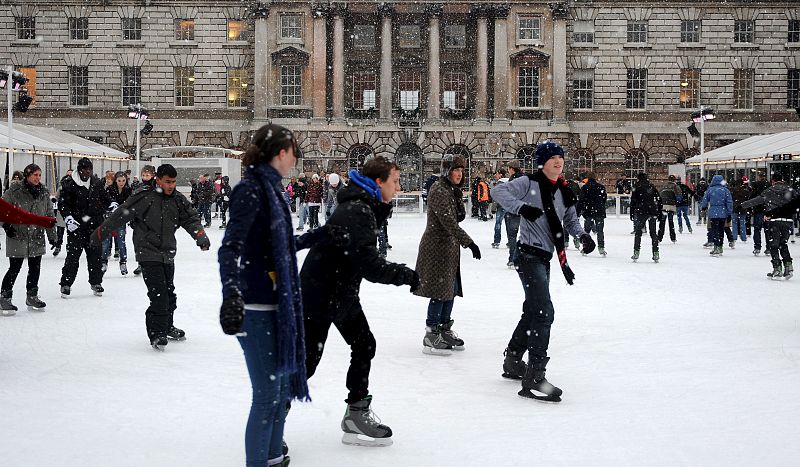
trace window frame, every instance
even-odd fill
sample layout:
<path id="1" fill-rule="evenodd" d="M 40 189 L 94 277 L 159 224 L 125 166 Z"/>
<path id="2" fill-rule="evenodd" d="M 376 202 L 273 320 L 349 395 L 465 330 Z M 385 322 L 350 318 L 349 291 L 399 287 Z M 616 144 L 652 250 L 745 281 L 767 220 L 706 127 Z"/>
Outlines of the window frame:
<path id="1" fill-rule="evenodd" d="M 734 108 L 740 110 L 752 110 L 754 106 L 754 91 L 755 69 L 734 69 Z"/>
<path id="2" fill-rule="evenodd" d="M 351 32 L 353 43 L 353 49 L 368 50 L 375 49 L 377 45 L 377 29 L 375 25 L 369 24 L 354 24 Z M 359 43 L 359 40 L 364 38 L 363 31 L 367 29 L 371 30 L 371 41 L 369 44 L 363 43 Z"/>
<path id="3" fill-rule="evenodd" d="M 572 109 L 590 110 L 593 109 L 594 85 L 594 69 L 573 69 L 572 90 L 573 90 L 572 103 Z"/>
<path id="4" fill-rule="evenodd" d="M 195 67 L 173 67 L 174 83 L 174 106 L 177 108 L 190 107 L 194 107 L 195 104 L 194 99 L 194 86 L 196 78 L 195 73 Z"/>
<path id="5" fill-rule="evenodd" d="M 441 87 L 442 93 L 442 108 L 449 108 L 453 110 L 464 110 L 467 108 L 468 90 L 468 77 L 466 72 L 444 72 L 442 75 L 442 83 Z M 456 106 L 448 106 L 446 93 L 453 93 L 453 102 Z"/>
<path id="6" fill-rule="evenodd" d="M 800 69 L 787 69 L 787 109 L 793 109 L 800 108 Z"/>
<path id="7" fill-rule="evenodd" d="M 121 105 L 126 106 L 134 104 L 141 104 L 141 89 L 141 66 L 122 66 L 120 70 L 121 74 Z M 135 84 L 131 84 L 129 83 L 132 77 L 135 80 Z M 129 75 L 133 73 L 133 77 Z"/>
<path id="8" fill-rule="evenodd" d="M 702 40 L 702 20 L 681 20 L 681 36 L 680 43 L 700 43 Z M 689 39 L 696 39 L 697 40 L 691 40 Z"/>
<path id="9" fill-rule="evenodd" d="M 300 12 L 283 12 L 279 15 L 278 22 L 278 40 L 281 42 L 302 42 L 304 38 L 304 27 L 305 21 L 304 14 Z M 287 22 L 291 19 L 297 19 L 297 25 L 292 25 Z M 290 35 L 290 31 L 296 31 L 297 36 Z"/>
<path id="10" fill-rule="evenodd" d="M 414 70 L 402 70 L 398 75 L 397 79 L 398 101 L 399 107 L 403 110 L 413 110 L 421 108 L 422 80 L 421 72 Z M 416 102 L 416 106 L 411 105 Z"/>
<path id="11" fill-rule="evenodd" d="M 68 32 L 70 41 L 85 41 L 89 39 L 89 17 L 68 17 Z"/>
<path id="12" fill-rule="evenodd" d="M 174 28 L 174 41 L 195 41 L 196 20 L 192 18 L 175 18 L 173 22 Z"/>
<path id="13" fill-rule="evenodd" d="M 517 68 L 517 103 L 518 107 L 528 109 L 534 109 L 539 108 L 541 97 L 541 67 L 533 65 L 519 65 Z M 523 76 L 523 70 L 530 70 L 530 76 Z M 530 83 L 523 83 L 523 79 L 530 79 Z M 526 105 L 529 98 L 533 105 Z M 528 89 L 532 90 L 529 92 L 522 92 Z"/>
<path id="14" fill-rule="evenodd" d="M 89 66 L 68 66 L 68 102 L 70 107 L 87 107 L 89 104 Z"/>
<path id="15" fill-rule="evenodd" d="M 573 22 L 573 29 L 572 40 L 574 44 L 595 44 L 595 27 L 594 20 L 577 20 Z"/>
<path id="16" fill-rule="evenodd" d="M 444 48 L 449 49 L 465 49 L 467 44 L 466 24 L 446 24 L 444 27 Z M 454 35 L 453 30 L 457 28 L 460 32 Z M 458 38 L 460 43 L 453 42 L 453 38 Z"/>
<path id="17" fill-rule="evenodd" d="M 522 14 L 517 17 L 516 30 L 518 42 L 527 44 L 532 43 L 537 43 L 542 41 L 542 17 L 538 15 L 526 14 Z M 522 31 L 530 31 L 530 37 L 524 37 L 525 33 Z M 531 24 L 523 26 L 523 22 L 527 21 L 531 21 Z"/>
<path id="18" fill-rule="evenodd" d="M 679 83 L 687 82 L 687 86 L 680 86 L 679 104 L 681 109 L 689 109 L 694 110 L 698 108 L 701 96 L 701 70 L 698 68 L 680 69 Z"/>
<path id="19" fill-rule="evenodd" d="M 120 22 L 122 41 L 142 41 L 142 18 L 132 17 L 120 17 L 121 23 Z"/>
<path id="20" fill-rule="evenodd" d="M 17 40 L 34 40 L 37 38 L 36 27 L 36 17 L 26 16 L 21 16 L 19 17 L 15 17 L 16 37 Z"/>
<path id="21" fill-rule="evenodd" d="M 397 44 L 399 49 L 420 49 L 422 46 L 422 30 L 419 25 L 407 24 L 398 25 L 397 34 Z"/>
<path id="22" fill-rule="evenodd" d="M 247 93 L 249 81 L 248 69 L 243 67 L 226 67 L 226 98 L 227 108 L 236 109 L 248 108 L 250 103 Z M 231 100 L 231 90 L 235 89 L 238 96 Z"/>
<path id="23" fill-rule="evenodd" d="M 649 25 L 647 21 L 628 21 L 626 29 L 626 43 L 643 44 L 648 42 Z M 645 40 L 634 40 L 637 39 L 643 39 Z"/>
<path id="24" fill-rule="evenodd" d="M 352 78 L 352 108 L 355 110 L 362 110 L 377 109 L 379 104 L 378 95 L 378 77 L 377 73 L 370 71 L 361 71 L 353 73 Z M 372 105 L 369 105 L 364 93 L 369 90 L 373 91 Z"/>
<path id="25" fill-rule="evenodd" d="M 750 44 L 754 43 L 755 37 L 755 20 L 734 20 L 733 39 L 735 44 Z M 742 30 L 742 26 L 749 26 L 749 28 Z"/>
<path id="26" fill-rule="evenodd" d="M 226 36 L 227 42 L 245 42 L 249 41 L 249 37 L 248 22 L 242 19 L 228 19 L 226 22 Z M 230 27 L 233 25 L 238 25 L 238 35 L 234 30 L 235 28 Z M 232 36 L 232 31 L 234 32 L 235 36 Z"/>
<path id="27" fill-rule="evenodd" d="M 795 20 L 789 20 L 787 27 L 787 42 L 793 44 L 800 43 L 800 19 Z"/>
<path id="28" fill-rule="evenodd" d="M 629 68 L 626 74 L 626 110 L 642 110 L 647 109 L 647 102 L 648 72 L 648 68 Z"/>
<path id="29" fill-rule="evenodd" d="M 302 93 L 303 66 L 295 64 L 282 64 L 279 69 L 280 89 L 280 105 L 285 106 L 301 106 L 303 98 Z M 295 71 L 291 76 L 287 74 L 288 71 Z"/>

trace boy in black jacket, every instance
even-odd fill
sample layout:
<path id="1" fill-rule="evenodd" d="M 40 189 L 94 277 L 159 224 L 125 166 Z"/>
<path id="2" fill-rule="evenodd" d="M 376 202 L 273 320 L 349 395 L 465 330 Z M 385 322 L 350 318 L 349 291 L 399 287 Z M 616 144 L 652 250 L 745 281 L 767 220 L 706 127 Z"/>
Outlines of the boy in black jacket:
<path id="1" fill-rule="evenodd" d="M 663 206 L 659 192 L 649 181 L 646 173 L 641 172 L 637 176 L 637 180 L 631 197 L 630 216 L 634 224 L 634 252 L 631 258 L 635 263 L 638 260 L 640 251 L 642 232 L 646 224 L 648 224 L 652 247 L 653 261 L 658 263 L 659 259 L 659 242 L 656 222 L 662 215 Z"/>

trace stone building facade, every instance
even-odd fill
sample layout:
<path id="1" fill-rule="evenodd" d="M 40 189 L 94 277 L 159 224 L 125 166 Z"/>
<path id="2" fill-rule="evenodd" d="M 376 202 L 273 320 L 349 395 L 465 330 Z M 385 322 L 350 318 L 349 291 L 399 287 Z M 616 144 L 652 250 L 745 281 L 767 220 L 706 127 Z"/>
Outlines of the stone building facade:
<path id="1" fill-rule="evenodd" d="M 487 173 L 515 157 L 530 168 L 534 144 L 549 138 L 568 147 L 568 171 L 574 174 L 593 171 L 606 183 L 647 170 L 657 181 L 666 177 L 667 166 L 697 153 L 699 141 L 687 132 L 691 113 L 703 106 L 714 108 L 717 119 L 704 125 L 707 150 L 755 134 L 796 129 L 800 102 L 800 6 L 791 0 L 673 2 L 577 0 L 559 2 L 522 0 L 470 2 L 454 0 L 261 1 L 247 5 L 239 1 L 9 1 L 0 6 L 0 64 L 11 64 L 28 74 L 35 103 L 19 121 L 58 127 L 132 153 L 135 129 L 126 116 L 127 104 L 138 100 L 149 110 L 154 130 L 143 138 L 143 148 L 167 145 L 243 148 L 253 130 L 270 120 L 297 131 L 304 154 L 299 170 L 345 170 L 379 154 L 397 161 L 403 169 L 402 188 L 414 191 L 437 168 L 445 152 L 467 156 L 471 175 Z"/>

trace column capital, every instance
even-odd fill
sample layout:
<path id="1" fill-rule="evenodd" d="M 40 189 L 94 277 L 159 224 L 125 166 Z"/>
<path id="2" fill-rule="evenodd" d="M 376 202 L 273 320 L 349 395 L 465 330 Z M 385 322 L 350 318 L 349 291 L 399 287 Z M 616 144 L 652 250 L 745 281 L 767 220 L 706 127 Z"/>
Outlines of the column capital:
<path id="1" fill-rule="evenodd" d="M 443 13 L 443 8 L 442 4 L 427 4 L 425 7 L 425 14 L 431 17 L 441 17 Z"/>
<path id="2" fill-rule="evenodd" d="M 477 18 L 487 18 L 491 15 L 492 9 L 491 5 L 479 4 L 474 4 L 470 6 L 470 16 Z"/>
<path id="3" fill-rule="evenodd" d="M 567 3 L 563 2 L 557 3 L 551 3 L 549 6 L 552 12 L 554 19 L 563 20 L 569 19 L 570 14 L 569 13 L 569 9 Z"/>
<path id="4" fill-rule="evenodd" d="M 491 17 L 498 19 L 503 19 L 507 18 L 510 12 L 510 6 L 507 4 L 496 4 L 491 6 Z"/>
<path id="5" fill-rule="evenodd" d="M 312 13 L 315 18 L 329 16 L 330 5 L 326 2 L 315 2 L 311 4 Z"/>
<path id="6" fill-rule="evenodd" d="M 383 18 L 392 18 L 395 13 L 395 8 L 393 4 L 389 3 L 380 3 L 377 8 L 378 15 Z"/>
<path id="7" fill-rule="evenodd" d="M 257 2 L 252 5 L 250 12 L 251 16 L 256 19 L 265 19 L 269 17 L 270 11 L 270 4 L 263 2 Z"/>
<path id="8" fill-rule="evenodd" d="M 349 10 L 347 2 L 331 2 L 328 11 L 328 15 L 333 18 L 338 17 L 342 17 L 346 16 L 349 12 Z"/>

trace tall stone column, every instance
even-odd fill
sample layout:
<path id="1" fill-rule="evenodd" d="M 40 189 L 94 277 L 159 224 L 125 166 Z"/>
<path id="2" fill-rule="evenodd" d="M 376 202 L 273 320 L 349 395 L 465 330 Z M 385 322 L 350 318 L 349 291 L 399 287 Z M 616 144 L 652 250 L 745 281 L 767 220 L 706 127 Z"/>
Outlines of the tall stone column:
<path id="1" fill-rule="evenodd" d="M 476 69 L 476 83 L 477 87 L 476 91 L 475 108 L 476 118 L 483 119 L 487 119 L 488 101 L 488 19 L 489 7 L 485 6 L 473 6 L 472 13 L 476 18 L 477 22 L 476 41 L 477 64 Z"/>
<path id="2" fill-rule="evenodd" d="M 425 11 L 429 18 L 429 51 L 428 74 L 428 98 L 427 119 L 438 119 L 440 115 L 441 100 L 440 85 L 440 18 L 442 14 L 442 6 L 438 4 L 433 4 L 427 6 Z"/>
<path id="3" fill-rule="evenodd" d="M 312 117 L 316 119 L 324 119 L 326 116 L 326 82 L 327 62 L 326 51 L 327 45 L 326 22 L 327 9 L 323 6 L 314 6 L 312 11 L 313 17 L 313 36 L 312 59 L 312 89 L 313 93 L 312 106 Z"/>
<path id="4" fill-rule="evenodd" d="M 378 15 L 382 18 L 381 41 L 381 57 L 380 80 L 380 118 L 386 120 L 390 120 L 392 116 L 392 17 L 394 13 L 394 5 L 384 3 L 378 6 Z"/>
<path id="5" fill-rule="evenodd" d="M 254 81 L 254 119 L 266 119 L 268 114 L 267 110 L 268 106 L 268 91 L 270 67 L 270 59 L 268 43 L 268 22 L 270 10 L 267 5 L 259 3 L 253 9 L 255 32 Z"/>
<path id="6" fill-rule="evenodd" d="M 552 78 L 553 88 L 553 100 L 552 104 L 554 121 L 562 122 L 566 122 L 567 98 L 567 88 L 566 77 L 567 63 L 566 22 L 569 16 L 569 11 L 565 3 L 557 3 L 551 5 L 554 25 L 553 34 Z"/>
<path id="7" fill-rule="evenodd" d="M 333 99 L 333 118 L 344 118 L 344 81 L 345 77 L 344 64 L 344 15 L 345 11 L 343 6 L 337 6 L 332 10 L 333 18 L 333 81 L 332 85 Z"/>
<path id="8" fill-rule="evenodd" d="M 508 49 L 508 23 L 509 5 L 495 5 L 492 10 L 492 14 L 494 18 L 494 81 L 494 118 L 499 119 L 503 119 L 507 118 L 509 102 L 509 71 L 510 67 Z"/>

